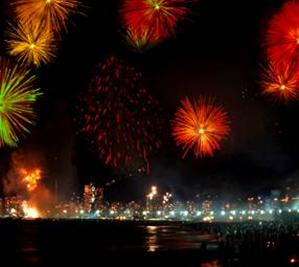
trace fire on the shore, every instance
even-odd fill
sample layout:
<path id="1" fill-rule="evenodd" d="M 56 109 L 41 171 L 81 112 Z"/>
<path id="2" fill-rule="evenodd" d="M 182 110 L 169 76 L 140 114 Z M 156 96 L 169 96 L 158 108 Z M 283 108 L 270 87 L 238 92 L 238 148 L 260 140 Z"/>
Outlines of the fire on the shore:
<path id="1" fill-rule="evenodd" d="M 23 177 L 23 181 L 26 185 L 28 191 L 31 192 L 35 190 L 38 186 L 39 179 L 40 181 L 41 179 L 41 170 L 39 169 L 35 169 L 35 170 L 30 172 L 23 168 L 20 172 L 21 173 Z"/>
<path id="2" fill-rule="evenodd" d="M 24 218 L 27 219 L 35 219 L 40 218 L 40 215 L 38 209 L 34 207 L 29 205 L 27 201 L 23 201 L 22 206 L 22 207 L 24 214 Z"/>

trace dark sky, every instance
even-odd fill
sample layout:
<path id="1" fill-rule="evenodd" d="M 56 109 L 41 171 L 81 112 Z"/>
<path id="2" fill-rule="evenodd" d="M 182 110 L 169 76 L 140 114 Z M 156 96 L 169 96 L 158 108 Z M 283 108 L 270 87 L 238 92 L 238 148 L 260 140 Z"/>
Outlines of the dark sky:
<path id="1" fill-rule="evenodd" d="M 79 95 L 87 88 L 95 66 L 109 55 L 116 55 L 142 71 L 147 80 L 147 90 L 160 101 L 166 125 L 162 139 L 163 145 L 160 151 L 152 158 L 152 174 L 148 177 L 131 177 L 123 179 L 107 189 L 107 197 L 133 199 L 142 196 L 149 185 L 154 183 L 166 189 L 176 191 L 181 198 L 190 198 L 199 192 L 208 191 L 232 194 L 238 192 L 248 193 L 281 185 L 289 178 L 297 176 L 298 164 L 298 139 L 297 120 L 299 113 L 299 103 L 283 104 L 262 96 L 257 82 L 259 70 L 264 58 L 262 49 L 263 33 L 271 16 L 281 5 L 283 1 L 265 0 L 253 1 L 249 0 L 237 1 L 203 0 L 196 6 L 190 20 L 181 25 L 175 37 L 143 53 L 133 53 L 123 40 L 118 14 L 119 1 L 113 0 L 106 1 L 90 0 L 83 2 L 85 16 L 74 15 L 68 33 L 64 34 L 59 46 L 57 57 L 54 62 L 35 71 L 44 94 L 37 107 L 39 119 L 31 134 L 22 142 L 17 150 L 26 155 L 38 155 L 42 160 L 49 186 L 58 179 L 60 192 L 69 193 L 74 190 L 81 190 L 83 184 L 92 180 L 102 185 L 114 177 L 113 171 L 106 168 L 90 150 L 84 138 L 77 134 L 78 130 L 74 121 Z M 203 94 L 213 96 L 229 111 L 232 124 L 232 134 L 224 144 L 222 150 L 212 158 L 195 160 L 191 153 L 185 160 L 181 159 L 181 150 L 175 146 L 170 133 L 170 123 L 179 101 L 186 96 L 198 96 Z M 6 22 L 13 19 L 8 7 L 8 1 L 0 0 L 1 6 L 0 17 L 1 55 L 7 55 L 4 46 L 4 35 Z M 10 154 L 15 150 L 4 149 L 0 150 L 0 176 L 4 176 L 9 167 Z"/>

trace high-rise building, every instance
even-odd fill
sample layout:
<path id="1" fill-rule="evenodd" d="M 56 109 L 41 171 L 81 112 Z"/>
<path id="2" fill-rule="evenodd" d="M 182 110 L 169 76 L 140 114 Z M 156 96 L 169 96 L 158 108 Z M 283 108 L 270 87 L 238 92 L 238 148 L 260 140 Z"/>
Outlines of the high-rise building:
<path id="1" fill-rule="evenodd" d="M 202 210 L 204 214 L 210 214 L 210 213 L 212 210 L 212 201 L 210 200 L 206 200 L 202 202 Z"/>
<path id="2" fill-rule="evenodd" d="M 4 202 L 0 197 L 0 217 L 3 217 L 4 215 Z"/>
<path id="3" fill-rule="evenodd" d="M 150 193 L 147 195 L 146 196 L 146 209 L 149 211 L 153 211 L 156 207 L 157 209 L 158 203 L 158 193 L 157 188 L 156 186 L 152 186 L 151 189 Z"/>
<path id="4" fill-rule="evenodd" d="M 103 192 L 104 194 L 103 188 L 97 187 L 92 183 L 88 184 L 90 185 L 85 185 L 84 188 L 84 210 L 89 213 L 95 212 L 97 210 L 102 208 L 103 206 Z"/>

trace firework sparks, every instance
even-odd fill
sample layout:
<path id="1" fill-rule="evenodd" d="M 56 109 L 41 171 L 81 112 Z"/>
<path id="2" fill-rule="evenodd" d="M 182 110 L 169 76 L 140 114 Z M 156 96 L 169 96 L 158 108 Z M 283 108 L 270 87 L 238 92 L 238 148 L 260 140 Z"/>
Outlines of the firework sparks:
<path id="1" fill-rule="evenodd" d="M 99 156 L 107 165 L 121 169 L 131 170 L 141 172 L 149 172 L 149 152 L 156 150 L 161 145 L 156 135 L 160 128 L 160 122 L 158 114 L 158 103 L 152 96 L 148 95 L 142 83 L 142 75 L 133 68 L 115 57 L 111 57 L 98 66 L 98 73 L 92 83 L 88 92 L 82 98 L 82 103 L 80 111 L 81 117 L 80 122 L 84 133 L 88 134 L 94 140 L 99 150 Z"/>
<path id="2" fill-rule="evenodd" d="M 147 31 L 144 31 L 141 36 L 140 33 L 136 32 L 136 30 L 132 28 L 129 28 L 126 33 L 125 35 L 128 43 L 135 51 L 141 51 L 149 47 L 150 43 L 150 37 Z"/>
<path id="3" fill-rule="evenodd" d="M 70 14 L 77 12 L 77 7 L 79 6 L 79 2 L 75 0 L 21 0 L 13 2 L 18 19 L 24 24 L 41 25 L 50 31 L 57 33 L 67 29 L 67 22 Z"/>
<path id="4" fill-rule="evenodd" d="M 19 135 L 24 135 L 25 133 L 29 133 L 29 125 L 32 125 L 35 117 L 32 105 L 41 94 L 40 89 L 32 89 L 35 76 L 31 76 L 28 71 L 24 70 L 16 65 L 14 66 L 8 61 L 0 58 L 0 147 L 5 145 L 12 146 L 16 146 L 19 141 Z"/>
<path id="5" fill-rule="evenodd" d="M 266 41 L 268 58 L 273 62 L 285 62 L 288 64 L 294 60 L 298 57 L 299 39 L 299 4 L 294 1 L 287 1 L 284 5 L 279 13 L 274 16 L 269 23 L 269 27 L 267 32 Z"/>
<path id="6" fill-rule="evenodd" d="M 196 157 L 213 156 L 215 151 L 220 149 L 220 142 L 228 136 L 230 132 L 230 128 L 227 114 L 222 107 L 214 104 L 214 101 L 202 98 L 195 100 L 192 102 L 187 98 L 181 102 L 182 106 L 177 110 L 175 118 L 173 122 L 173 135 L 178 145 L 183 147 L 183 159 L 192 148 L 196 156 Z"/>
<path id="7" fill-rule="evenodd" d="M 287 101 L 298 97 L 299 81 L 299 71 L 297 66 L 289 64 L 283 67 L 280 65 L 269 63 L 268 67 L 264 69 L 261 76 L 262 78 L 261 83 L 262 89 L 264 94 L 272 95 L 282 100 Z"/>
<path id="8" fill-rule="evenodd" d="M 29 65 L 33 64 L 39 66 L 44 63 L 48 63 L 54 56 L 54 52 L 53 37 L 49 31 L 37 26 L 28 25 L 28 24 L 23 25 L 19 23 L 17 27 L 13 27 L 12 24 L 8 32 L 9 38 L 6 42 L 7 42 L 10 55 L 17 57 L 18 61 Z"/>
<path id="9" fill-rule="evenodd" d="M 174 34 L 177 26 L 178 21 L 185 18 L 189 12 L 189 10 L 185 4 L 191 1 L 185 0 L 123 0 L 123 3 L 121 13 L 122 20 L 126 29 L 130 29 L 129 33 L 133 31 L 133 40 L 142 40 L 145 36 L 152 43 L 163 40 Z"/>

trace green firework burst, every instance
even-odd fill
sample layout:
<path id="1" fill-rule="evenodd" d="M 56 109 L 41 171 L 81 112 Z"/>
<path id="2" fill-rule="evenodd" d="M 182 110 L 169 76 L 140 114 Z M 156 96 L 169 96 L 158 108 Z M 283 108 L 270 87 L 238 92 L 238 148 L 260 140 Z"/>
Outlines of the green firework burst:
<path id="1" fill-rule="evenodd" d="M 0 57 L 0 147 L 5 145 L 15 147 L 19 142 L 20 137 L 30 132 L 30 125 L 34 124 L 36 116 L 33 109 L 33 105 L 41 94 L 40 89 L 34 89 L 35 76 L 30 74 L 29 71 L 23 69 L 17 65 L 15 65 L 8 61 Z"/>

